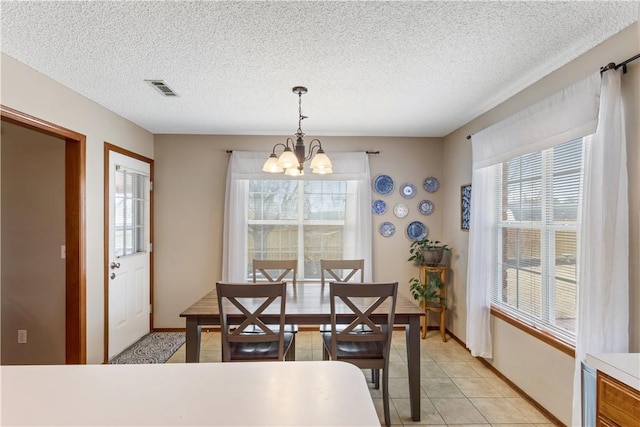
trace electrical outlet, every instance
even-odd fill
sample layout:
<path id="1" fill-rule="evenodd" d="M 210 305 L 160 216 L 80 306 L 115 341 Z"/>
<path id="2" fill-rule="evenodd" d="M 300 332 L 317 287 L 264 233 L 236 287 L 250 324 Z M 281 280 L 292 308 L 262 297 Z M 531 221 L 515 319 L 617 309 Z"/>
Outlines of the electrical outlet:
<path id="1" fill-rule="evenodd" d="M 18 342 L 19 344 L 23 344 L 27 343 L 27 330 L 18 330 Z"/>

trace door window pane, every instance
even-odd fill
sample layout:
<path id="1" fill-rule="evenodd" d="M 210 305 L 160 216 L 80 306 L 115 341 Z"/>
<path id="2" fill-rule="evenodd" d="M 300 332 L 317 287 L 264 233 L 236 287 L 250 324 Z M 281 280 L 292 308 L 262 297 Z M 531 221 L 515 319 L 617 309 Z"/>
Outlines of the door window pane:
<path id="1" fill-rule="evenodd" d="M 142 174 L 125 170 L 116 165 L 115 178 L 115 255 L 119 257 L 146 252 L 145 222 L 147 215 L 147 195 L 148 177 Z"/>

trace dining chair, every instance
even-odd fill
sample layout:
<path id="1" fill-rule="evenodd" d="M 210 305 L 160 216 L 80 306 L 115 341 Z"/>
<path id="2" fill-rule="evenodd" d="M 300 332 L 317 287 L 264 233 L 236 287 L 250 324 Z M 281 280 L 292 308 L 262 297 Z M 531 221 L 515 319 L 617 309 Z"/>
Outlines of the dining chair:
<path id="1" fill-rule="evenodd" d="M 296 292 L 297 268 L 297 260 L 264 260 L 252 259 L 252 271 L 253 269 L 252 280 L 253 283 L 278 283 L 283 282 L 286 277 L 290 275 L 294 292 Z M 289 355 L 291 360 L 295 360 L 295 336 L 299 329 L 298 325 L 288 323 L 285 327 L 285 331 L 293 334 L 293 341 Z M 260 273 L 265 280 L 258 280 L 258 273 Z"/>
<path id="2" fill-rule="evenodd" d="M 231 283 L 216 282 L 216 287 L 220 316 L 222 352 L 222 362 L 264 360 L 275 361 L 290 360 L 288 356 L 292 346 L 294 334 L 285 331 L 286 282 L 263 284 Z M 279 307 L 278 324 L 266 323 L 265 318 L 270 307 Z M 273 310 L 271 310 L 269 316 L 273 322 Z M 229 310 L 229 304 L 238 310 Z"/>
<path id="3" fill-rule="evenodd" d="M 360 283 L 364 282 L 364 259 L 349 259 L 345 260 L 325 259 L 320 259 L 321 275 L 321 286 L 323 291 L 327 279 L 326 275 L 330 276 L 330 280 L 340 282 L 350 282 L 358 274 Z"/>
<path id="4" fill-rule="evenodd" d="M 327 279 L 327 275 L 331 277 L 331 281 L 346 283 L 364 283 L 364 259 L 340 260 L 334 260 L 320 259 L 321 273 L 321 291 L 324 295 L 324 289 Z M 328 324 L 324 324 L 320 326 L 320 332 L 330 332 L 332 326 Z M 338 329 L 344 327 L 344 325 L 337 325 Z M 359 281 L 351 280 L 359 277 Z M 358 276 L 355 275 L 359 272 Z"/>
<path id="5" fill-rule="evenodd" d="M 282 282 L 291 272 L 292 276 L 291 282 L 295 287 L 297 278 L 297 260 L 263 260 L 253 259 L 252 265 L 253 267 L 253 276 L 252 274 L 253 283 L 257 283 L 258 273 L 259 273 L 269 282 Z"/>
<path id="6" fill-rule="evenodd" d="M 394 322 L 398 283 L 365 283 L 355 286 L 341 282 L 330 282 L 331 332 L 323 332 L 323 358 L 332 360 L 348 362 L 362 369 L 382 370 L 382 387 L 385 424 L 390 426 L 389 397 L 389 356 Z M 350 321 L 344 329 L 338 329 L 337 325 Z M 356 332 L 364 325 L 370 330 L 364 332 Z"/>
<path id="7" fill-rule="evenodd" d="M 324 293 L 325 284 L 327 280 L 339 282 L 360 283 L 364 283 L 364 259 L 320 259 L 321 275 L 321 292 Z M 379 389 L 379 379 L 378 370 L 372 370 L 371 375 L 371 381 L 375 384 L 375 388 Z M 331 332 L 331 324 L 320 324 L 320 333 Z M 361 326 L 359 332 L 367 331 L 367 326 Z M 337 325 L 338 329 L 344 328 L 347 325 Z M 327 276 L 331 277 L 328 280 Z"/>

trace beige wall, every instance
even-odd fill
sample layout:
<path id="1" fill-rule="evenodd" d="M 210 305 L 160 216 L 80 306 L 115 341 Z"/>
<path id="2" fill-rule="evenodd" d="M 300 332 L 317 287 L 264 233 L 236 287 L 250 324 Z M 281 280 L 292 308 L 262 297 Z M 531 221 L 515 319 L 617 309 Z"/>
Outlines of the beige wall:
<path id="1" fill-rule="evenodd" d="M 103 145 L 106 141 L 150 158 L 154 158 L 153 138 L 152 134 L 12 58 L 2 52 L 0 67 L 1 104 L 69 129 L 86 136 L 86 264 L 87 362 L 100 364 L 103 360 L 104 313 L 103 218 Z M 11 249 L 2 247 L 2 252 Z"/>
<path id="2" fill-rule="evenodd" d="M 466 136 L 474 133 L 597 71 L 609 62 L 619 63 L 640 52 L 640 30 L 637 23 L 491 110 L 446 137 L 443 145 L 444 177 L 447 186 L 458 187 L 471 181 L 471 145 Z M 498 319 L 492 318 L 492 336 L 494 347 L 493 365 L 522 389 L 564 423 L 570 426 L 573 371 L 574 363 L 572 358 Z M 628 142 L 629 195 L 631 225 L 630 230 L 630 343 L 632 352 L 640 352 L 640 280 L 638 267 L 640 234 L 639 229 L 639 179 L 640 153 L 638 147 L 640 131 L 639 121 L 640 87 L 640 65 L 636 62 L 629 67 L 629 73 L 623 77 L 623 89 L 627 100 Z M 456 336 L 466 342 L 466 307 L 467 257 L 468 233 L 460 232 L 457 218 L 448 216 L 443 219 L 444 238 L 459 250 L 452 264 L 454 307 L 449 313 L 448 325 Z M 459 205 L 459 198 L 451 191 L 446 192 L 445 208 L 450 211 Z M 532 375 L 533 371 L 542 375 Z"/>
<path id="3" fill-rule="evenodd" d="M 61 257 L 61 246 L 65 244 L 65 141 L 4 122 L 2 122 L 2 165 L 1 169 L 2 223 L 2 270 L 1 275 L 2 297 L 1 321 L 2 329 L 2 364 L 65 364 L 65 261 Z M 17 344 L 17 333 L 19 329 L 27 330 L 27 344 Z"/>
<path id="4" fill-rule="evenodd" d="M 155 295 L 154 326 L 161 328 L 185 327 L 184 321 L 178 314 L 214 287 L 215 281 L 221 278 L 224 195 L 228 158 L 227 149 L 264 151 L 266 158 L 275 143 L 284 141 L 286 137 L 264 136 L 214 136 L 156 135 L 155 140 L 155 257 Z M 430 230 L 429 237 L 442 238 L 442 218 L 453 213 L 443 210 L 444 189 L 430 195 L 421 186 L 427 176 L 442 177 L 441 138 L 370 138 L 322 137 L 323 146 L 329 156 L 335 151 L 381 151 L 379 155 L 370 156 L 371 175 L 388 174 L 394 179 L 396 186 L 391 195 L 381 196 L 373 192 L 373 199 L 382 198 L 389 207 L 385 214 L 373 217 L 373 279 L 379 281 L 399 281 L 401 292 L 408 295 L 408 280 L 417 274 L 417 268 L 406 261 L 410 242 L 405 233 L 406 226 L 413 220 L 422 220 Z M 424 217 L 417 210 L 418 202 L 427 197 L 435 203 L 434 214 Z M 414 184 L 418 191 L 414 199 L 403 199 L 397 189 L 404 182 Z M 378 233 L 380 224 L 388 220 L 396 225 L 396 233 L 387 239 Z M 409 206 L 409 215 L 402 219 L 395 218 L 392 207 L 401 202 Z"/>

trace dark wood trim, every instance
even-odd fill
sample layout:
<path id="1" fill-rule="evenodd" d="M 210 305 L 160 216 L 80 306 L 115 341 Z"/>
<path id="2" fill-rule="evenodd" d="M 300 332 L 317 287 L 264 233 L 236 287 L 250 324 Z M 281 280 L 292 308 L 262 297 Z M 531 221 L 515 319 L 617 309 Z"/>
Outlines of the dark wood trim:
<path id="1" fill-rule="evenodd" d="M 547 417 L 554 425 L 559 426 L 565 426 L 563 423 L 536 401 L 499 371 L 490 363 L 482 357 L 475 358 L 480 361 L 483 365 L 493 372 L 493 373 L 504 381 L 519 394 L 532 405 Z"/>
<path id="2" fill-rule="evenodd" d="M 492 306 L 491 309 L 491 314 L 496 317 L 532 336 L 557 349 L 570 356 L 575 358 L 575 347 L 562 341 L 550 334 L 539 330 L 521 321 L 496 307 Z"/>
<path id="3" fill-rule="evenodd" d="M 481 357 L 474 357 L 497 376 L 503 380 L 521 396 L 542 413 L 556 426 L 564 426 L 564 424 L 537 402 L 499 371 L 488 361 Z M 451 338 L 465 348 L 469 353 L 470 351 L 466 347 L 466 343 L 465 343 L 450 331 L 447 328 L 447 332 Z"/>
<path id="4" fill-rule="evenodd" d="M 150 239 L 151 247 L 149 264 L 150 272 L 150 296 L 151 310 L 149 314 L 150 331 L 154 331 L 154 312 L 155 310 L 154 275 L 155 266 L 154 257 L 154 217 L 154 207 L 155 201 L 154 196 L 155 192 L 154 171 L 154 160 L 150 159 L 150 186 L 151 184 L 150 193 Z"/>
<path id="5" fill-rule="evenodd" d="M 154 327 L 153 332 L 186 332 L 186 328 L 155 328 Z M 212 328 L 202 328 L 201 331 L 204 332 L 208 332 L 210 331 L 206 329 L 214 329 Z M 219 331 L 219 327 L 215 330 Z"/>
<path id="6" fill-rule="evenodd" d="M 455 341 L 463 347 L 468 351 L 471 352 L 467 349 L 466 344 L 466 343 L 461 340 L 448 329 L 446 329 L 447 334 Z"/>
<path id="7" fill-rule="evenodd" d="M 108 362 L 109 319 L 109 293 L 108 291 L 109 281 L 109 214 L 108 210 L 109 204 L 109 151 L 115 152 L 149 164 L 150 168 L 150 174 L 149 179 L 152 186 L 150 193 L 150 242 L 152 246 L 150 253 L 149 266 L 150 270 L 149 274 L 150 302 L 152 306 L 152 310 L 149 316 L 150 331 L 155 331 L 153 324 L 153 311 L 155 311 L 154 292 L 154 249 L 153 251 L 154 235 L 154 160 L 110 143 L 104 141 L 104 163 L 103 170 L 104 172 L 103 191 L 104 213 L 103 218 L 104 224 L 103 228 L 104 232 L 103 236 L 104 248 L 104 347 L 104 363 Z"/>
<path id="8" fill-rule="evenodd" d="M 20 126 L 41 132 L 54 137 L 80 142 L 86 141 L 86 136 L 76 132 L 52 123 L 38 118 L 6 106 L 0 104 L 0 114 L 2 119 Z"/>
<path id="9" fill-rule="evenodd" d="M 65 237 L 66 241 L 65 282 L 65 364 L 86 364 L 86 219 L 85 215 L 86 147 L 86 136 L 76 132 L 0 104 L 0 119 L 50 136 L 65 140 Z"/>
<path id="10" fill-rule="evenodd" d="M 108 313 L 109 307 L 108 301 L 109 295 L 108 289 L 109 283 L 109 224 L 109 214 L 108 210 L 109 206 L 109 151 L 108 144 L 105 142 L 103 150 L 103 270 L 103 326 L 104 330 L 103 335 L 103 363 L 108 363 L 109 324 L 109 317 Z"/>
<path id="11" fill-rule="evenodd" d="M 155 328 L 151 331 L 156 332 L 186 332 L 186 328 Z M 220 332 L 220 326 L 210 326 L 208 327 L 202 327 L 200 332 Z M 300 328 L 299 331 L 318 331 L 318 327 L 314 328 Z"/>
<path id="12" fill-rule="evenodd" d="M 86 220 L 85 215 L 85 173 L 86 155 L 84 139 L 81 143 L 70 139 L 66 139 L 65 170 L 66 187 L 65 191 L 66 245 L 66 325 L 66 364 L 86 364 L 86 246 L 84 229 Z"/>

